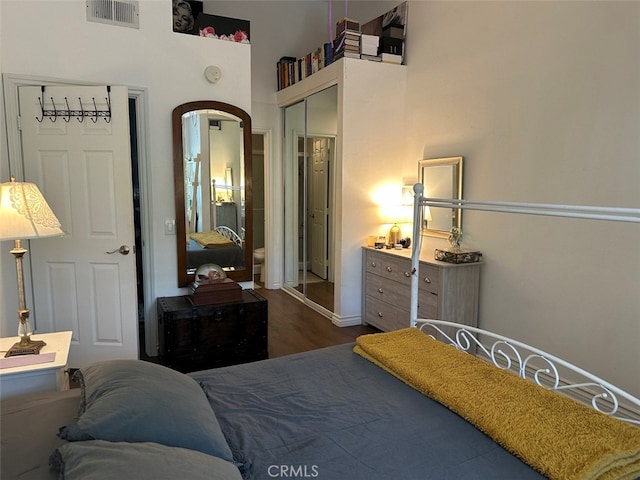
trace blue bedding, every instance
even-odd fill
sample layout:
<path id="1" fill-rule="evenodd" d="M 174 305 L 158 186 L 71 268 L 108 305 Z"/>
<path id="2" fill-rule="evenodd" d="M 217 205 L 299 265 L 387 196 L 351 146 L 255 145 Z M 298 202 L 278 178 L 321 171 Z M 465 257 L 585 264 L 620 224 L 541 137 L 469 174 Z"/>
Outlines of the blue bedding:
<path id="1" fill-rule="evenodd" d="M 315 478 L 333 480 L 490 479 L 494 480 L 533 479 L 545 478 L 505 450 L 463 419 L 352 352 L 353 343 L 260 362 L 192 373 L 205 392 L 245 479 L 257 480 L 277 478 Z"/>
<path id="2" fill-rule="evenodd" d="M 240 268 L 244 267 L 244 251 L 241 247 L 236 245 L 225 247 L 209 248 L 205 248 L 192 239 L 188 239 L 187 246 L 187 269 L 196 269 L 200 266 L 209 263 L 213 263 L 225 267 L 231 267 Z"/>

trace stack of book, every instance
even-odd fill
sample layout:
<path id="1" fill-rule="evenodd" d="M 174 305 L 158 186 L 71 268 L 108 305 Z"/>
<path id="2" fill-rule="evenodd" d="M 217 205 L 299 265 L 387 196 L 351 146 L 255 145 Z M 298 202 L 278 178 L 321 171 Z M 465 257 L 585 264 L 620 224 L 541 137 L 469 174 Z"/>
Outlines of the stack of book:
<path id="1" fill-rule="evenodd" d="M 389 25 L 383 26 L 380 40 L 379 53 L 383 62 L 402 64 L 403 60 L 404 35 L 405 29 L 403 25 L 395 25 L 391 24 Z"/>
<path id="2" fill-rule="evenodd" d="M 336 36 L 333 42 L 333 59 L 336 60 L 343 57 L 356 58 L 360 58 L 360 42 L 361 34 L 359 22 L 345 17 L 337 22 L 336 27 Z"/>
<path id="3" fill-rule="evenodd" d="M 381 57 L 378 54 L 380 36 L 372 35 L 361 33 L 360 52 L 361 58 L 374 61 L 381 61 Z"/>
<path id="4" fill-rule="evenodd" d="M 297 61 L 296 57 L 284 56 L 277 62 L 277 89 L 280 90 L 289 86 L 296 82 L 297 72 Z"/>
<path id="5" fill-rule="evenodd" d="M 309 76 L 333 62 L 333 48 L 332 43 L 328 42 L 317 49 L 299 58 L 287 56 L 281 57 L 277 64 L 277 89 L 280 90 L 294 84 L 299 81 Z"/>

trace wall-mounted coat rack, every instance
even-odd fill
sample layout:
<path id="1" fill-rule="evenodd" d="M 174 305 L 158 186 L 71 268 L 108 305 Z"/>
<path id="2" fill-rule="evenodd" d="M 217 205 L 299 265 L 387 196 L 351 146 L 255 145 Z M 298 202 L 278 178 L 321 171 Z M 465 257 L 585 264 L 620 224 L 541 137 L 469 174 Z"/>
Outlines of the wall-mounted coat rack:
<path id="1" fill-rule="evenodd" d="M 41 115 L 39 119 L 36 115 L 36 121 L 42 122 L 46 116 L 54 123 L 60 117 L 66 122 L 70 121 L 71 117 L 75 117 L 81 124 L 87 116 L 93 123 L 97 123 L 99 118 L 103 118 L 106 123 L 110 123 L 111 119 L 110 90 L 110 86 L 106 86 L 107 92 L 105 99 L 107 106 L 107 110 L 98 110 L 95 97 L 92 97 L 93 108 L 86 109 L 82 102 L 82 98 L 78 97 L 79 109 L 73 110 L 70 108 L 68 98 L 64 97 L 66 109 L 57 109 L 53 97 L 50 97 L 52 109 L 45 109 L 45 86 L 41 86 L 42 96 L 38 97 L 39 105 L 40 103 Z"/>

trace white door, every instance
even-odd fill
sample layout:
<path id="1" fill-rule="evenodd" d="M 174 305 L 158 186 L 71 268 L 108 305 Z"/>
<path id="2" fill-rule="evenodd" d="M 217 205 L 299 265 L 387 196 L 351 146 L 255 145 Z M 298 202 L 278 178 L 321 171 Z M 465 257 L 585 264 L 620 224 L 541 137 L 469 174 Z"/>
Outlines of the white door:
<path id="1" fill-rule="evenodd" d="M 131 170 L 128 107 L 128 91 L 126 87 L 111 87 L 110 96 L 111 117 L 109 123 L 102 117 L 67 118 L 59 114 L 56 119 L 42 118 L 39 97 L 43 96 L 40 87 L 19 87 L 20 117 L 25 181 L 30 181 L 38 185 L 62 225 L 65 237 L 31 240 L 29 250 L 34 292 L 33 316 L 39 332 L 72 330 L 73 334 L 68 364 L 75 369 L 100 360 L 138 357 L 138 329 Z M 45 92 L 45 109 L 52 110 L 51 97 L 57 110 L 107 110 L 107 87 L 69 86 L 47 86 Z"/>
<path id="2" fill-rule="evenodd" d="M 312 273 L 323 279 L 327 279 L 327 261 L 328 251 L 327 228 L 328 202 L 328 176 L 329 156 L 328 139 L 314 138 L 312 142 L 312 149 L 311 156 L 312 170 L 310 204 L 311 217 L 310 252 Z"/>

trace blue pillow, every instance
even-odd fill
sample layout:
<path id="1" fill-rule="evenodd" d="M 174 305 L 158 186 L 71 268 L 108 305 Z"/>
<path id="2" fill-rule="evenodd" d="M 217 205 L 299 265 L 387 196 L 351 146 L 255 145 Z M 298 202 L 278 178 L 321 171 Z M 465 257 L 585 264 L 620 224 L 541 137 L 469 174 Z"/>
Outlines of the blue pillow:
<path id="1" fill-rule="evenodd" d="M 75 376 L 81 386 L 81 404 L 77 422 L 60 428 L 58 436 L 68 441 L 101 440 L 116 442 L 153 442 L 173 447 L 179 447 L 195 450 L 227 460 L 232 460 L 232 454 L 215 415 L 204 393 L 197 382 L 186 375 L 159 365 L 139 360 L 116 360 L 96 363 L 77 372 Z"/>
<path id="2" fill-rule="evenodd" d="M 241 474 L 235 465 L 222 459 L 191 450 L 144 442 L 138 443 L 109 442 L 100 440 L 67 443 L 61 446 L 50 456 L 50 466 L 60 472 L 60 478 L 67 480 L 102 480 L 125 479 L 148 480 L 171 479 L 208 480 L 242 480 Z"/>

